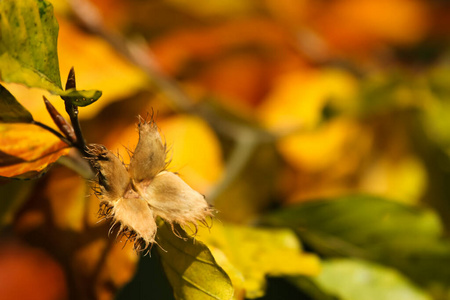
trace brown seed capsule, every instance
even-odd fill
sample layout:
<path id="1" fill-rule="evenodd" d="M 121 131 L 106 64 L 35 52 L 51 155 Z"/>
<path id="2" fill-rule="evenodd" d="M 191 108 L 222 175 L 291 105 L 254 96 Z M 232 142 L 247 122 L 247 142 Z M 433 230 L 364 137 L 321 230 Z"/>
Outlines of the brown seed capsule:
<path id="1" fill-rule="evenodd" d="M 120 198 L 124 195 L 130 180 L 127 170 L 119 158 L 109 151 L 104 145 L 92 144 L 88 146 L 88 153 L 92 156 L 88 158 L 91 165 L 95 171 L 97 171 L 98 182 L 102 199 L 109 202 L 114 201 Z"/>
<path id="2" fill-rule="evenodd" d="M 194 190 L 178 176 L 171 172 L 163 171 L 153 178 L 151 183 L 144 187 L 142 196 L 147 202 L 153 210 L 155 215 L 159 216 L 171 224 L 177 223 L 183 226 L 193 224 L 196 228 L 198 221 L 205 223 L 205 218 L 212 215 L 212 211 L 205 199 L 203 195 Z"/>
<path id="3" fill-rule="evenodd" d="M 143 250 L 155 242 L 155 238 L 157 227 L 153 212 L 145 201 L 138 196 L 136 197 L 133 196 L 128 198 L 122 198 L 115 202 L 112 212 L 112 216 L 114 217 L 114 222 L 120 224 L 119 235 L 122 234 L 126 235 L 135 245 L 136 250 Z M 141 243 L 143 240 L 143 246 Z"/>
<path id="4" fill-rule="evenodd" d="M 198 222 L 206 224 L 206 218 L 212 215 L 212 211 L 202 195 L 194 190 L 175 174 L 164 170 L 166 166 L 166 148 L 161 139 L 156 125 L 153 121 L 147 122 L 141 119 L 138 125 L 139 133 L 139 141 L 133 154 L 128 170 L 119 159 L 103 146 L 99 145 L 90 145 L 88 151 L 91 156 L 89 160 L 94 169 L 98 172 L 98 181 L 101 199 L 99 214 L 105 218 L 113 218 L 113 225 L 119 225 L 118 235 L 123 235 L 133 242 L 136 250 L 144 250 L 154 243 L 157 230 L 156 218 L 160 217 L 172 225 L 178 224 L 182 226 L 193 224 L 196 230 Z"/>
<path id="5" fill-rule="evenodd" d="M 163 143 L 156 124 L 152 121 L 148 122 L 142 119 L 141 118 L 138 125 L 139 135 L 139 140 L 130 162 L 129 171 L 130 176 L 135 182 L 139 182 L 150 179 L 166 168 L 166 147 Z"/>

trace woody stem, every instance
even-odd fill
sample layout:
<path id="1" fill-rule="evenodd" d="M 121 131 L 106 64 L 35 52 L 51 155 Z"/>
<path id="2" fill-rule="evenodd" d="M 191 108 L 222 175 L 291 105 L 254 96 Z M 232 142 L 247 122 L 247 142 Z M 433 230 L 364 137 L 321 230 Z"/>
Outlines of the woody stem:
<path id="1" fill-rule="evenodd" d="M 74 105 L 69 101 L 65 101 L 65 108 L 70 118 L 75 134 L 77 139 L 75 144 L 73 145 L 86 157 L 90 155 L 86 152 L 86 145 L 85 140 L 83 136 L 80 124 L 78 118 L 78 107 Z"/>

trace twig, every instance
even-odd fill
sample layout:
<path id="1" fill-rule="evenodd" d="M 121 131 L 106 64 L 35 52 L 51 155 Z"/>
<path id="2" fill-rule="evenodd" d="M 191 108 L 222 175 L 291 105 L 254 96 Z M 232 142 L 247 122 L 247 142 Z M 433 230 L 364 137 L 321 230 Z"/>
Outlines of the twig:
<path id="1" fill-rule="evenodd" d="M 70 118 L 77 140 L 76 144 L 74 146 L 79 149 L 82 153 L 87 155 L 85 150 L 86 146 L 84 138 L 81 129 L 78 118 L 78 107 L 72 104 L 68 101 L 66 101 L 65 104 L 65 108 Z"/>
<path id="2" fill-rule="evenodd" d="M 60 97 L 65 101 L 65 109 L 69 116 L 72 124 L 72 126 L 76 136 L 76 141 L 73 145 L 86 157 L 90 157 L 89 153 L 87 153 L 85 140 L 83 136 L 81 128 L 78 117 L 78 106 L 75 105 L 69 100 L 64 97 Z M 65 88 L 67 90 L 76 88 L 76 84 L 74 68 L 72 67 L 69 72 L 69 73 Z"/>
<path id="3" fill-rule="evenodd" d="M 213 204 L 219 195 L 227 189 L 233 182 L 235 178 L 237 178 L 244 168 L 259 144 L 258 139 L 255 138 L 255 135 L 247 131 L 243 131 L 236 142 L 236 144 L 227 162 L 226 169 L 224 175 L 219 182 L 214 188 L 207 196 L 208 203 Z"/>

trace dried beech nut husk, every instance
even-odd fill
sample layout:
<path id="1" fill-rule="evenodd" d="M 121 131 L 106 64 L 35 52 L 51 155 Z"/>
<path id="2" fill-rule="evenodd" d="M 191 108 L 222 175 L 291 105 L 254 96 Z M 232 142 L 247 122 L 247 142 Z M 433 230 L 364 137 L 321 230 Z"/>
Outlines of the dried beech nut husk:
<path id="1" fill-rule="evenodd" d="M 166 168 L 166 147 L 162 140 L 155 122 L 152 119 L 149 123 L 141 118 L 138 125 L 139 135 L 139 140 L 130 162 L 129 171 L 130 177 L 132 177 L 134 181 L 138 182 L 150 179 Z"/>
<path id="2" fill-rule="evenodd" d="M 98 183 L 100 189 L 99 193 L 103 200 L 110 202 L 115 200 L 123 196 L 129 184 L 130 180 L 128 173 L 124 165 L 118 157 L 108 150 L 104 145 L 92 144 L 88 146 L 88 153 L 92 156 L 88 158 L 91 165 L 97 173 Z"/>
<path id="3" fill-rule="evenodd" d="M 154 244 L 157 231 L 156 217 L 160 217 L 171 225 L 178 224 L 182 226 L 194 226 L 196 233 L 198 221 L 208 226 L 205 219 L 213 214 L 203 195 L 193 189 L 174 173 L 166 171 L 166 148 L 163 143 L 157 127 L 153 120 L 149 122 L 141 119 L 138 125 L 139 135 L 139 140 L 128 167 L 123 164 L 120 159 L 103 146 L 94 144 L 88 147 L 89 159 L 92 166 L 97 172 L 97 176 L 99 188 L 97 194 L 101 200 L 99 214 L 105 219 L 112 218 L 112 227 L 119 226 L 118 235 L 123 235 L 133 242 L 136 250 L 141 251 Z M 177 234 L 175 228 L 173 233 Z"/>
<path id="4" fill-rule="evenodd" d="M 177 223 L 183 226 L 193 224 L 197 229 L 197 221 L 205 223 L 205 218 L 212 215 L 212 211 L 205 199 L 203 195 L 194 190 L 178 176 L 171 172 L 163 171 L 153 178 L 151 183 L 143 189 L 143 197 L 154 211 L 155 215 L 159 216 L 171 224 Z"/>
<path id="5" fill-rule="evenodd" d="M 130 195 L 126 198 L 122 198 L 115 202 L 112 210 L 112 214 L 114 217 L 114 225 L 118 223 L 120 227 L 119 230 L 119 234 L 124 234 L 129 239 L 135 243 L 135 249 L 139 250 L 143 250 L 155 242 L 155 237 L 157 230 L 157 226 L 155 221 L 155 217 L 152 210 L 148 207 L 147 203 L 138 196 L 137 197 Z"/>

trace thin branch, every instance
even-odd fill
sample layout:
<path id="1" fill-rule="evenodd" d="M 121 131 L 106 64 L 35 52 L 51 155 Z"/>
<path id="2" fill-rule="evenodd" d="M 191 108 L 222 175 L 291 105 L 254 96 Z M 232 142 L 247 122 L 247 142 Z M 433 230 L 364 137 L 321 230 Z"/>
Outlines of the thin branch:
<path id="1" fill-rule="evenodd" d="M 74 146 L 86 157 L 90 156 L 86 149 L 86 144 L 82 132 L 78 117 L 79 112 L 78 110 L 78 106 L 75 105 L 69 100 L 64 97 L 60 97 L 65 101 L 65 109 L 69 116 L 72 124 L 73 129 L 75 133 L 76 139 Z M 67 90 L 76 88 L 76 84 L 75 73 L 73 66 L 69 72 L 69 73 L 65 88 Z"/>
<path id="2" fill-rule="evenodd" d="M 88 156 L 89 156 L 87 152 L 86 151 L 86 146 L 84 138 L 82 132 L 78 117 L 78 107 L 74 105 L 68 101 L 65 101 L 65 109 L 69 116 L 76 136 L 77 140 L 75 144 L 74 145 L 83 155 Z"/>
<path id="3" fill-rule="evenodd" d="M 255 135 L 247 131 L 243 131 L 236 142 L 236 144 L 227 162 L 226 167 L 224 175 L 219 182 L 214 188 L 207 196 L 208 203 L 213 204 L 219 195 L 226 190 L 241 173 L 247 164 L 259 144 L 257 138 L 256 140 Z"/>

